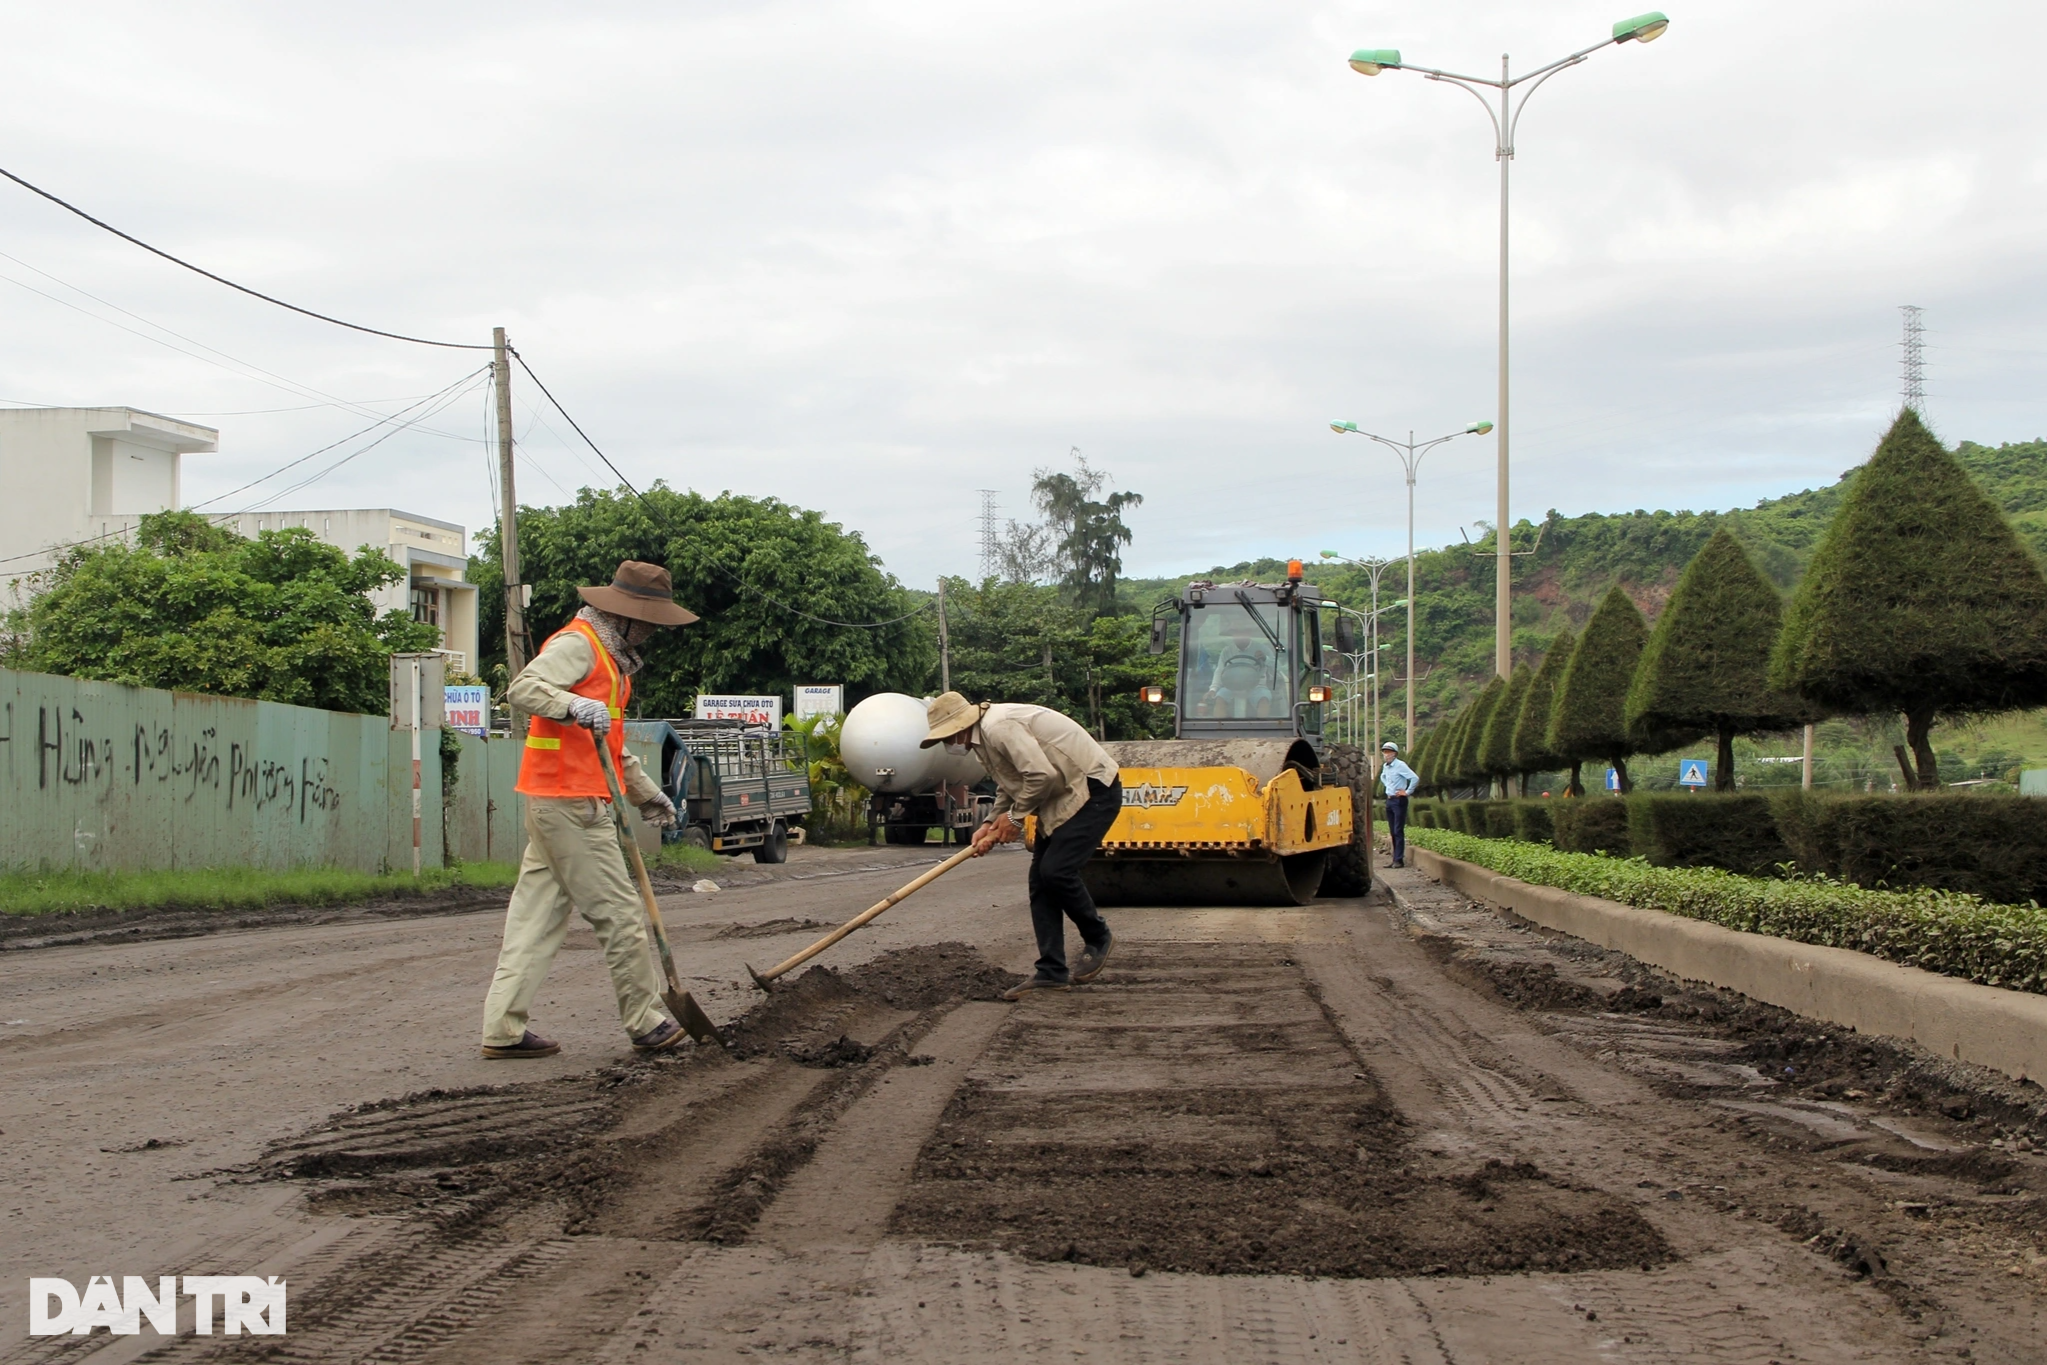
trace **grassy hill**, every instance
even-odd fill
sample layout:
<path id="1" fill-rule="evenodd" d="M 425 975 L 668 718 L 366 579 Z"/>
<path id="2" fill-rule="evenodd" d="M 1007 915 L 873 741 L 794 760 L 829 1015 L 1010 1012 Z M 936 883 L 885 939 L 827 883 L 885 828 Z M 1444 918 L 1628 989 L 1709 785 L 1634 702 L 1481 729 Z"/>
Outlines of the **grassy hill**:
<path id="1" fill-rule="evenodd" d="M 1849 470 L 1839 482 L 1725 512 L 1657 511 L 1546 517 L 1535 553 L 1516 560 L 1513 641 L 1516 663 L 1537 660 L 1565 623 L 1579 631 L 1610 586 L 1618 582 L 1653 622 L 1687 562 L 1723 524 L 1731 529 L 1761 570 L 1786 592 L 1795 585 L 1855 471 Z M 1483 542 L 1417 552 L 1418 724 L 1424 730 L 1453 712 L 1492 675 L 1494 646 L 1494 561 L 1490 534 Z M 2047 440 L 1987 447 L 1964 441 L 1954 453 L 2004 510 L 2038 554 L 2047 559 Z M 1958 758 L 1957 771 L 1980 766 L 1980 759 L 2047 764 L 2047 715 L 2028 713 L 1969 727 L 1940 727 L 1936 738 Z M 1843 782 L 1890 775 L 1889 737 L 1882 723 L 1832 722 L 1825 737 Z M 1284 561 L 1268 559 L 1215 567 L 1201 574 L 1124 581 L 1119 594 L 1128 609 L 1144 611 L 1194 578 L 1273 580 L 1284 573 Z M 1353 606 L 1369 605 L 1369 583 L 1362 571 L 1311 566 L 1310 577 L 1338 600 Z M 1385 617 L 1385 641 L 1392 650 L 1385 694 L 1389 718 L 1397 711 L 1404 612 Z M 1382 578 L 1382 603 L 1404 594 L 1404 573 L 1395 567 Z M 1514 530 L 1515 546 L 1535 544 L 1538 527 L 1524 520 Z M 1792 751 L 1766 742 L 1755 747 L 1758 756 Z"/>

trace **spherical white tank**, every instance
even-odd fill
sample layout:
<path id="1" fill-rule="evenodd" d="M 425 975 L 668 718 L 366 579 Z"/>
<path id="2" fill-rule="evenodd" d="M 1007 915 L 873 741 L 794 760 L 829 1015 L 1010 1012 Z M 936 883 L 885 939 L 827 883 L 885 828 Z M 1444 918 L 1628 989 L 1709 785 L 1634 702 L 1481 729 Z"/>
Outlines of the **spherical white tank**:
<path id="1" fill-rule="evenodd" d="M 900 693 L 878 693 L 858 703 L 847 716 L 840 731 L 841 757 L 853 779 L 874 792 L 903 793 L 926 791 L 942 781 L 974 783 L 983 779 L 985 772 L 977 756 L 956 757 L 946 754 L 941 746 L 919 748 L 927 730 L 926 702 Z"/>

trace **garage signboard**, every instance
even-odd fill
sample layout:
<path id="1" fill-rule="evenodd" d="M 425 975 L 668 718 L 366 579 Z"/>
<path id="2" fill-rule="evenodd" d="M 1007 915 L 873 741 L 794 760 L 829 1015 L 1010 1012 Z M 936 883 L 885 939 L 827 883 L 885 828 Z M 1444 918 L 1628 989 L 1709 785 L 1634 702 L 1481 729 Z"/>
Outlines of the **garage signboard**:
<path id="1" fill-rule="evenodd" d="M 813 715 L 835 715 L 844 713 L 843 685 L 799 685 L 795 688 L 793 716 L 799 721 Z"/>
<path id="2" fill-rule="evenodd" d="M 780 695 L 706 694 L 696 697 L 693 714 L 695 719 L 737 721 L 748 725 L 780 730 L 783 712 L 783 701 Z"/>

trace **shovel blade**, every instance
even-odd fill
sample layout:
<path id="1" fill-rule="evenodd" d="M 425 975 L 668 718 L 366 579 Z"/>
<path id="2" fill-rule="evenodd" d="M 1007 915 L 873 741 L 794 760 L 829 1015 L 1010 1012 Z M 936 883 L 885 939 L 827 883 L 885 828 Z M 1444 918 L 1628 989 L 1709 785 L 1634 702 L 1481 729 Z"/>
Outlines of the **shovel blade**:
<path id="1" fill-rule="evenodd" d="M 664 991 L 664 1000 L 677 1020 L 696 1042 L 703 1044 L 714 1043 L 722 1048 L 728 1045 L 714 1024 L 688 991 Z"/>
<path id="2" fill-rule="evenodd" d="M 747 970 L 756 986 L 765 993 L 774 992 L 775 986 L 773 978 L 764 976 L 748 964 Z"/>

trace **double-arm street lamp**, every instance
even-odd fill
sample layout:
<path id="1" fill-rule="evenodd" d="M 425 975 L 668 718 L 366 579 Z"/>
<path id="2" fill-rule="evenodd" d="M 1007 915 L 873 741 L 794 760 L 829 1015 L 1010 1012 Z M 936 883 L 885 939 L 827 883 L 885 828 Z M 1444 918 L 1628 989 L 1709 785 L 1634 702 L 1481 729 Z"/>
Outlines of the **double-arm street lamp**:
<path id="1" fill-rule="evenodd" d="M 1348 64 L 1361 75 L 1374 76 L 1385 70 L 1413 70 L 1433 81 L 1447 81 L 1466 89 L 1477 98 L 1494 124 L 1500 176 L 1499 213 L 1498 391 L 1496 616 L 1496 671 L 1503 677 L 1511 671 L 1511 554 L 1509 540 L 1509 380 L 1508 241 L 1509 165 L 1515 154 L 1515 137 L 1519 117 L 1533 91 L 1557 72 L 1585 61 L 1593 53 L 1612 44 L 1653 41 L 1667 30 L 1670 21 L 1661 12 L 1650 12 L 1614 24 L 1608 39 L 1517 77 L 1510 77 L 1507 55 L 1502 55 L 1501 76 L 1496 80 L 1407 65 L 1397 49 L 1361 49 L 1353 53 Z M 1480 88 L 1498 91 L 1498 112 Z M 1525 84 L 1527 88 L 1515 103 L 1512 92 Z"/>
<path id="2" fill-rule="evenodd" d="M 1414 441 L 1412 430 L 1406 443 L 1363 431 L 1352 421 L 1331 422 L 1331 429 L 1337 433 L 1363 435 L 1395 451 L 1402 461 L 1407 487 L 1407 606 L 1405 742 L 1411 749 L 1415 741 L 1416 703 L 1414 683 L 1416 666 L 1415 644 L 1414 491 L 1418 464 L 1430 449 L 1465 434 L 1486 434 L 1494 428 L 1490 421 L 1473 422 L 1461 431 L 1422 442 Z M 1373 587 L 1376 607 L 1377 577 L 1375 573 Z M 1324 558 L 1335 558 L 1333 552 L 1324 551 Z"/>

